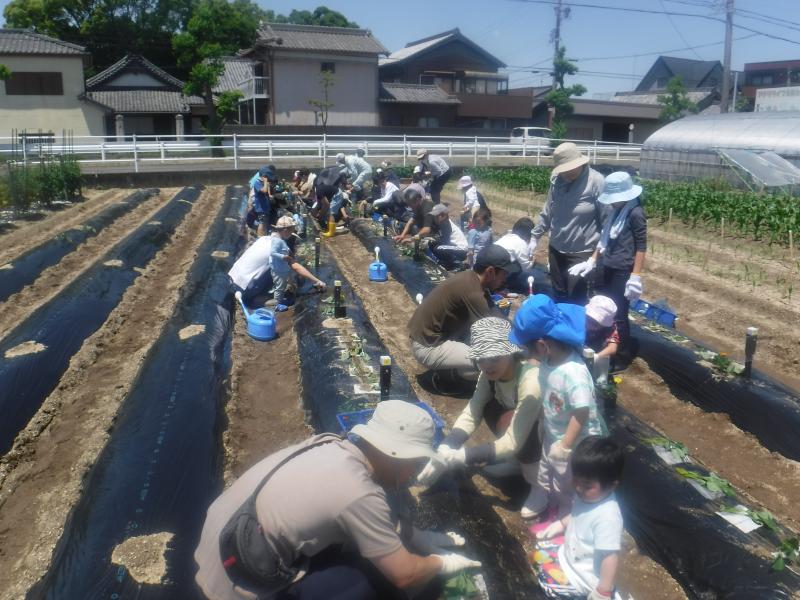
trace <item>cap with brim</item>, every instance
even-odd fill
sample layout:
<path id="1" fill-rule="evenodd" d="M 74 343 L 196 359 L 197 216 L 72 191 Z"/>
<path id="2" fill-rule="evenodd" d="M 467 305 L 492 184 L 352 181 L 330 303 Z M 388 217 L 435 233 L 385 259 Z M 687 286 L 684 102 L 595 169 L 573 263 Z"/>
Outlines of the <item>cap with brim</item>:
<path id="1" fill-rule="evenodd" d="M 259 171 L 259 176 L 266 178 L 270 181 L 277 181 L 277 178 L 272 170 L 268 167 L 262 167 Z"/>
<path id="2" fill-rule="evenodd" d="M 490 244 L 482 249 L 476 257 L 475 262 L 474 269 L 479 270 L 489 266 L 506 271 L 510 275 L 521 271 L 520 265 L 514 260 L 506 249 L 496 244 Z"/>
<path id="3" fill-rule="evenodd" d="M 443 214 L 450 213 L 448 208 L 445 204 L 441 204 L 441 203 L 434 206 L 432 210 L 427 213 L 433 216 L 437 216 Z"/>
<path id="4" fill-rule="evenodd" d="M 351 432 L 363 439 L 383 454 L 391 458 L 404 459 L 436 458 L 437 455 L 433 448 L 435 426 L 432 417 L 428 412 L 412 403 L 400 400 L 387 400 L 378 404 L 370 420 L 365 424 L 359 424 L 353 427 Z"/>
<path id="5" fill-rule="evenodd" d="M 605 179 L 603 192 L 598 197 L 598 202 L 605 205 L 629 201 L 639 197 L 643 190 L 642 186 L 635 185 L 629 173 L 622 171 L 610 173 Z"/>
<path id="6" fill-rule="evenodd" d="M 594 295 L 585 308 L 586 316 L 591 318 L 603 327 L 611 327 L 614 323 L 617 310 L 617 305 L 612 299 L 606 296 L 598 295 Z"/>
<path id="7" fill-rule="evenodd" d="M 292 228 L 296 227 L 296 223 L 292 217 L 286 216 L 281 216 L 277 221 L 275 227 L 277 229 L 285 229 Z"/>
<path id="8" fill-rule="evenodd" d="M 563 303 L 556 304 L 549 297 L 542 294 L 537 294 L 528 298 L 516 312 L 509 340 L 520 346 L 524 346 L 539 339 L 547 337 L 557 340 L 578 349 L 582 348 L 585 341 L 585 325 L 586 313 L 584 307 L 576 305 Z"/>
<path id="9" fill-rule="evenodd" d="M 508 356 L 523 352 L 523 349 L 509 340 L 509 334 L 511 330 L 511 324 L 506 320 L 496 317 L 487 317 L 477 320 L 471 327 L 470 347 L 467 355 L 468 359 L 477 360 Z"/>
<path id="10" fill-rule="evenodd" d="M 473 182 L 470 176 L 466 175 L 460 178 L 457 185 L 458 189 L 461 190 L 469 186 L 473 185 Z"/>
<path id="11" fill-rule="evenodd" d="M 428 150 L 424 148 L 420 148 L 422 149 L 418 149 L 416 155 L 417 159 L 421 159 L 426 155 L 428 154 Z"/>
<path id="12" fill-rule="evenodd" d="M 552 171 L 552 175 L 557 175 L 589 163 L 589 159 L 581 154 L 580 150 L 573 142 L 565 142 L 556 147 L 552 156 L 554 164 L 555 165 Z"/>

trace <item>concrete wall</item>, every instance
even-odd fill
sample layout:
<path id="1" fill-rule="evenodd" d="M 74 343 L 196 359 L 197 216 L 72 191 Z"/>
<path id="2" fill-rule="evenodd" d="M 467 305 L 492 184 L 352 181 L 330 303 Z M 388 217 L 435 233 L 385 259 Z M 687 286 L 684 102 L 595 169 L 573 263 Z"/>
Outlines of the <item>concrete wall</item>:
<path id="1" fill-rule="evenodd" d="M 64 130 L 71 130 L 75 136 L 104 134 L 104 111 L 95 105 L 79 100 L 78 96 L 84 92 L 83 60 L 80 56 L 61 57 L 49 56 L 0 56 L 0 63 L 5 64 L 12 72 L 62 72 L 63 95 L 38 96 L 34 95 L 7 95 L 4 83 L 0 85 L 0 137 L 11 135 L 12 129 L 40 130 L 59 134 Z"/>
<path id="2" fill-rule="evenodd" d="M 274 58 L 273 87 L 273 102 L 276 125 L 321 125 L 321 121 L 316 122 L 313 108 L 308 100 L 323 100 L 321 81 L 321 62 L 335 62 L 334 84 L 329 93 L 329 102 L 333 103 L 328 114 L 328 126 L 379 126 L 378 97 L 378 77 L 377 58 L 364 58 L 335 55 L 321 55 L 277 52 Z"/>

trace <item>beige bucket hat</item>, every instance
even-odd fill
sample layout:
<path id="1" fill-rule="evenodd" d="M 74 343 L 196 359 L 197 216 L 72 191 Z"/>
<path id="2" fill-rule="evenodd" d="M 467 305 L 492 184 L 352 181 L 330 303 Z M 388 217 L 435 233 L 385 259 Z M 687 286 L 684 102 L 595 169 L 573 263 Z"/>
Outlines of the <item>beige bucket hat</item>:
<path id="1" fill-rule="evenodd" d="M 412 403 L 400 400 L 386 400 L 378 404 L 370 420 L 365 424 L 357 424 L 350 432 L 361 437 L 383 454 L 390 457 L 400 459 L 435 458 L 437 454 L 433 447 L 435 432 L 435 424 L 430 414 Z"/>
<path id="2" fill-rule="evenodd" d="M 553 157 L 554 167 L 551 174 L 555 176 L 567 171 L 571 170 L 588 163 L 589 159 L 582 155 L 578 147 L 573 142 L 564 142 L 556 147 L 553 153 Z"/>

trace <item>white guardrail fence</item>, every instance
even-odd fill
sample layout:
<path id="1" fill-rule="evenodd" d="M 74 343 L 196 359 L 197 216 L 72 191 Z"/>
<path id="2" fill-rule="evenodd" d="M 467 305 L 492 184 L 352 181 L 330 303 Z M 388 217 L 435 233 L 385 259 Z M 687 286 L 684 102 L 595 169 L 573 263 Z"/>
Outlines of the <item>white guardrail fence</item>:
<path id="1" fill-rule="evenodd" d="M 460 164 L 496 164 L 502 158 L 515 158 L 510 164 L 538 164 L 552 153 L 552 147 L 545 143 L 527 142 L 511 142 L 510 138 L 465 136 L 316 135 L 229 134 L 216 136 L 198 135 L 170 136 L 129 136 L 123 141 L 109 141 L 116 139 L 102 136 L 73 136 L 68 144 L 59 143 L 60 136 L 28 133 L 14 138 L 0 136 L 0 156 L 4 161 L 37 162 L 45 155 L 72 154 L 83 166 L 131 164 L 135 173 L 152 163 L 196 163 L 200 161 L 221 161 L 238 170 L 240 161 L 288 162 L 299 159 L 319 159 L 325 167 L 340 151 L 351 155 L 359 145 L 363 145 L 371 161 L 389 160 L 396 166 L 416 163 L 415 154 L 418 149 L 426 148 L 433 154 L 459 158 Z M 590 160 L 621 161 L 639 160 L 641 144 L 613 143 L 591 140 L 562 140 L 575 142 Z"/>

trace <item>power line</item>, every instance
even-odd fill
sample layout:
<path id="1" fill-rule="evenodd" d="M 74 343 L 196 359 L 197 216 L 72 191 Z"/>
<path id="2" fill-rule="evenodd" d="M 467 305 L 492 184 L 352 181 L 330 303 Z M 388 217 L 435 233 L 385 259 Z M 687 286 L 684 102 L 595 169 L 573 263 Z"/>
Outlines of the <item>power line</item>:
<path id="1" fill-rule="evenodd" d="M 697 18 L 721 23 L 725 23 L 725 19 L 703 14 L 649 9 L 625 7 L 619 7 L 593 4 L 569 2 L 571 7 L 576 7 L 632 13 L 662 15 L 666 14 L 674 16 L 679 16 Z M 741 25 L 735 24 L 737 28 L 770 38 L 791 43 L 796 45 L 800 45 L 800 41 L 768 33 Z M 556 5 L 558 0 L 511 0 L 517 2 L 545 5 Z"/>
<path id="2" fill-rule="evenodd" d="M 690 47 L 689 43 L 683 35 L 683 34 L 673 21 L 671 15 L 666 15 L 671 25 L 678 35 L 687 47 L 687 49 L 691 49 L 693 53 L 698 59 L 703 60 L 701 56 L 697 53 L 695 49 Z M 661 6 L 666 11 L 663 0 L 659 0 Z"/>
<path id="3" fill-rule="evenodd" d="M 624 55 L 601 57 L 594 57 L 576 58 L 575 61 L 582 62 L 601 60 L 609 60 L 633 58 L 661 55 L 671 52 L 678 52 L 698 48 L 702 48 L 720 45 L 724 43 L 722 39 L 721 41 L 691 46 L 683 48 L 679 48 L 643 53 L 628 55 Z M 759 34 L 753 33 L 733 39 L 737 41 L 748 39 L 756 36 Z"/>

